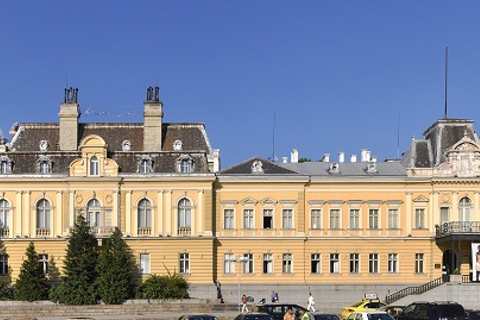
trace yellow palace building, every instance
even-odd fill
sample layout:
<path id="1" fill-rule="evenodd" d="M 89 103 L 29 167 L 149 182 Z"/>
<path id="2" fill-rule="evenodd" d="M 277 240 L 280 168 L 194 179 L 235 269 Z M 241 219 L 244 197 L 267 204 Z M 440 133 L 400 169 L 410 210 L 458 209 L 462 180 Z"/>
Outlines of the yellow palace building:
<path id="1" fill-rule="evenodd" d="M 366 149 L 346 160 L 343 152 L 334 160 L 326 154 L 321 162 L 298 162 L 298 151 L 294 150 L 289 161 L 278 163 L 255 157 L 221 171 L 219 150 L 211 147 L 204 124 L 198 123 L 167 123 L 163 121 L 163 105 L 159 98 L 159 89 L 149 87 L 143 106 L 144 123 L 81 123 L 77 89 L 67 88 L 59 110 L 59 123 L 16 123 L 10 131 L 11 139 L 3 139 L 0 148 L 0 239 L 5 249 L 0 258 L 0 274 L 17 277 L 28 242 L 33 241 L 47 274 L 52 263 L 61 270 L 70 230 L 77 215 L 84 215 L 99 241 L 119 229 L 135 255 L 141 276 L 177 271 L 190 281 L 192 296 L 235 301 L 245 292 L 257 298 L 266 297 L 274 290 L 288 301 L 305 301 L 310 291 L 326 300 L 337 292 L 336 298 L 350 301 L 365 291 L 386 295 L 409 286 L 425 284 L 457 270 L 469 281 L 477 276 L 472 258 L 472 244 L 480 243 L 480 142 L 471 119 L 441 119 L 426 130 L 423 139 L 414 139 L 402 158 L 378 162 Z"/>

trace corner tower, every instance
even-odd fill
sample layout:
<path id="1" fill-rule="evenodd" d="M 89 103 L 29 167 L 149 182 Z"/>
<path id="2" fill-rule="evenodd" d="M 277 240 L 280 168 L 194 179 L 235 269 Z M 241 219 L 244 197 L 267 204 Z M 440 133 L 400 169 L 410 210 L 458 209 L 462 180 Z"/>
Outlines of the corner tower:
<path id="1" fill-rule="evenodd" d="M 162 151 L 162 131 L 163 109 L 163 104 L 159 98 L 159 87 L 149 87 L 147 90 L 147 97 L 144 103 L 144 126 L 143 149 L 144 151 L 151 152 Z"/>
<path id="2" fill-rule="evenodd" d="M 64 102 L 60 104 L 59 121 L 59 147 L 61 151 L 76 151 L 78 147 L 78 120 L 80 116 L 79 107 L 77 100 L 78 88 L 65 88 L 65 95 Z"/>

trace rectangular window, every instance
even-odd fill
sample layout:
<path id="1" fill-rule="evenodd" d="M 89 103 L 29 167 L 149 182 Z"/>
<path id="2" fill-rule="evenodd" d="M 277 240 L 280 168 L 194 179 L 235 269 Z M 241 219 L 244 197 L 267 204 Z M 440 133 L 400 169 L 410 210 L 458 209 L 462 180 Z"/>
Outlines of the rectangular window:
<path id="1" fill-rule="evenodd" d="M 243 273 L 246 274 L 253 274 L 254 270 L 254 255 L 250 253 L 248 253 L 243 255 L 244 259 L 243 266 Z"/>
<path id="2" fill-rule="evenodd" d="M 290 253 L 286 253 L 282 255 L 282 273 L 287 274 L 291 274 L 293 273 L 292 266 L 292 254 Z"/>
<path id="3" fill-rule="evenodd" d="M 146 274 L 150 274 L 150 255 L 145 253 L 144 254 L 140 254 L 140 274 L 144 275 Z"/>
<path id="4" fill-rule="evenodd" d="M 379 257 L 378 253 L 370 253 L 369 256 L 369 273 L 378 274 L 379 272 Z"/>
<path id="5" fill-rule="evenodd" d="M 44 273 L 44 274 L 48 275 L 49 269 L 48 254 L 39 254 L 38 257 L 40 266 Z"/>
<path id="6" fill-rule="evenodd" d="M 268 253 L 267 254 L 263 254 L 263 273 L 266 274 L 272 274 L 273 272 L 273 255 Z"/>
<path id="7" fill-rule="evenodd" d="M 234 254 L 230 253 L 226 254 L 224 254 L 224 273 L 227 274 L 234 274 L 235 272 L 235 266 L 236 258 Z"/>
<path id="8" fill-rule="evenodd" d="M 420 229 L 426 228 L 425 227 L 425 209 L 421 208 L 417 208 L 416 210 L 415 208 L 415 228 Z"/>
<path id="9" fill-rule="evenodd" d="M 389 253 L 388 256 L 388 272 L 391 273 L 398 273 L 398 254 L 396 253 Z"/>
<path id="10" fill-rule="evenodd" d="M 360 227 L 360 210 L 358 209 L 350 209 L 350 228 L 353 229 L 359 229 Z"/>
<path id="11" fill-rule="evenodd" d="M 398 221 L 399 216 L 398 213 L 398 209 L 388 209 L 388 228 L 391 229 L 397 229 L 399 228 Z"/>
<path id="12" fill-rule="evenodd" d="M 330 212 L 330 229 L 340 229 L 340 210 L 338 209 L 331 209 Z"/>
<path id="13" fill-rule="evenodd" d="M 244 224 L 243 228 L 246 229 L 252 229 L 254 228 L 253 221 L 254 223 L 253 209 L 244 209 Z"/>
<path id="14" fill-rule="evenodd" d="M 338 253 L 331 253 L 330 256 L 330 273 L 335 274 L 341 273 L 340 272 L 340 257 Z"/>
<path id="15" fill-rule="evenodd" d="M 359 268 L 360 264 L 359 258 L 361 256 L 357 253 L 351 253 L 350 256 L 350 273 L 354 274 L 358 274 L 360 272 Z"/>
<path id="16" fill-rule="evenodd" d="M 441 207 L 440 210 L 440 220 L 443 225 L 443 222 L 449 222 L 449 208 L 447 207 Z"/>
<path id="17" fill-rule="evenodd" d="M 369 209 L 369 228 L 372 229 L 378 229 L 379 227 L 379 210 L 377 209 Z"/>
<path id="18" fill-rule="evenodd" d="M 234 210 L 232 209 L 225 209 L 224 212 L 224 229 L 234 229 Z"/>
<path id="19" fill-rule="evenodd" d="M 0 275 L 4 276 L 9 274 L 8 256 L 9 255 L 3 254 L 1 254 L 0 257 Z"/>
<path id="20" fill-rule="evenodd" d="M 419 274 L 423 274 L 424 272 L 424 254 L 422 253 L 416 253 L 415 256 L 415 273 Z"/>
<path id="21" fill-rule="evenodd" d="M 179 258 L 179 273 L 183 274 L 187 274 L 190 273 L 190 268 L 189 253 L 180 253 Z"/>
<path id="22" fill-rule="evenodd" d="M 291 209 L 283 209 L 282 211 L 283 229 L 292 229 L 293 227 L 293 210 Z"/>
<path id="23" fill-rule="evenodd" d="M 311 212 L 311 229 L 320 229 L 321 227 L 321 210 L 319 209 L 312 209 Z"/>
<path id="24" fill-rule="evenodd" d="M 273 227 L 273 210 L 271 209 L 264 209 L 263 212 L 263 228 L 266 229 L 272 229 Z"/>
<path id="25" fill-rule="evenodd" d="M 318 253 L 313 253 L 315 254 L 311 254 L 311 273 L 314 274 L 320 274 L 321 272 L 321 255 Z"/>

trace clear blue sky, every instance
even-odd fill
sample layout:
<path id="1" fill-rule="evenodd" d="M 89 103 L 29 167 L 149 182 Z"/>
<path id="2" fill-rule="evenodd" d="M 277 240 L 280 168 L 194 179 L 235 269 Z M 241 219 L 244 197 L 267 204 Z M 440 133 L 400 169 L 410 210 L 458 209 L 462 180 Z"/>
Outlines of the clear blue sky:
<path id="1" fill-rule="evenodd" d="M 83 113 L 81 122 L 142 122 L 143 103 L 147 86 L 160 86 L 166 122 L 205 122 L 212 147 L 221 149 L 222 167 L 227 167 L 254 156 L 271 157 L 273 152 L 273 132 L 275 132 L 275 154 L 279 159 L 298 147 L 301 156 L 317 161 L 327 152 L 335 159 L 341 150 L 348 157 L 366 147 L 379 161 L 397 156 L 397 138 L 400 131 L 400 153 L 407 149 L 412 136 L 421 138 L 424 130 L 444 115 L 444 69 L 445 47 L 449 46 L 449 117 L 480 120 L 480 1 L 307 1 L 252 0 L 232 1 L 30 1 L 1 1 L 0 9 L 0 127 L 5 137 L 14 122 L 56 122 L 67 79 L 68 85 L 79 88 L 79 102 Z M 87 109 L 108 115 L 84 114 Z"/>

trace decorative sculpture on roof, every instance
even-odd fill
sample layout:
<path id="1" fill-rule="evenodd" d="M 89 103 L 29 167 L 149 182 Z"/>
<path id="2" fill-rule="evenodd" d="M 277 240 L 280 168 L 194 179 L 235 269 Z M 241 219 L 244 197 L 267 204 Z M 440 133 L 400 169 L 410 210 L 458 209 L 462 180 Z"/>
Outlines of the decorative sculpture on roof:
<path id="1" fill-rule="evenodd" d="M 147 88 L 147 96 L 146 101 L 149 102 L 159 102 L 159 87 L 157 86 L 154 88 L 150 86 L 150 87 Z"/>
<path id="2" fill-rule="evenodd" d="M 65 95 L 64 102 L 67 103 L 75 103 L 77 102 L 78 88 L 74 88 L 70 87 L 69 88 L 65 88 Z"/>

